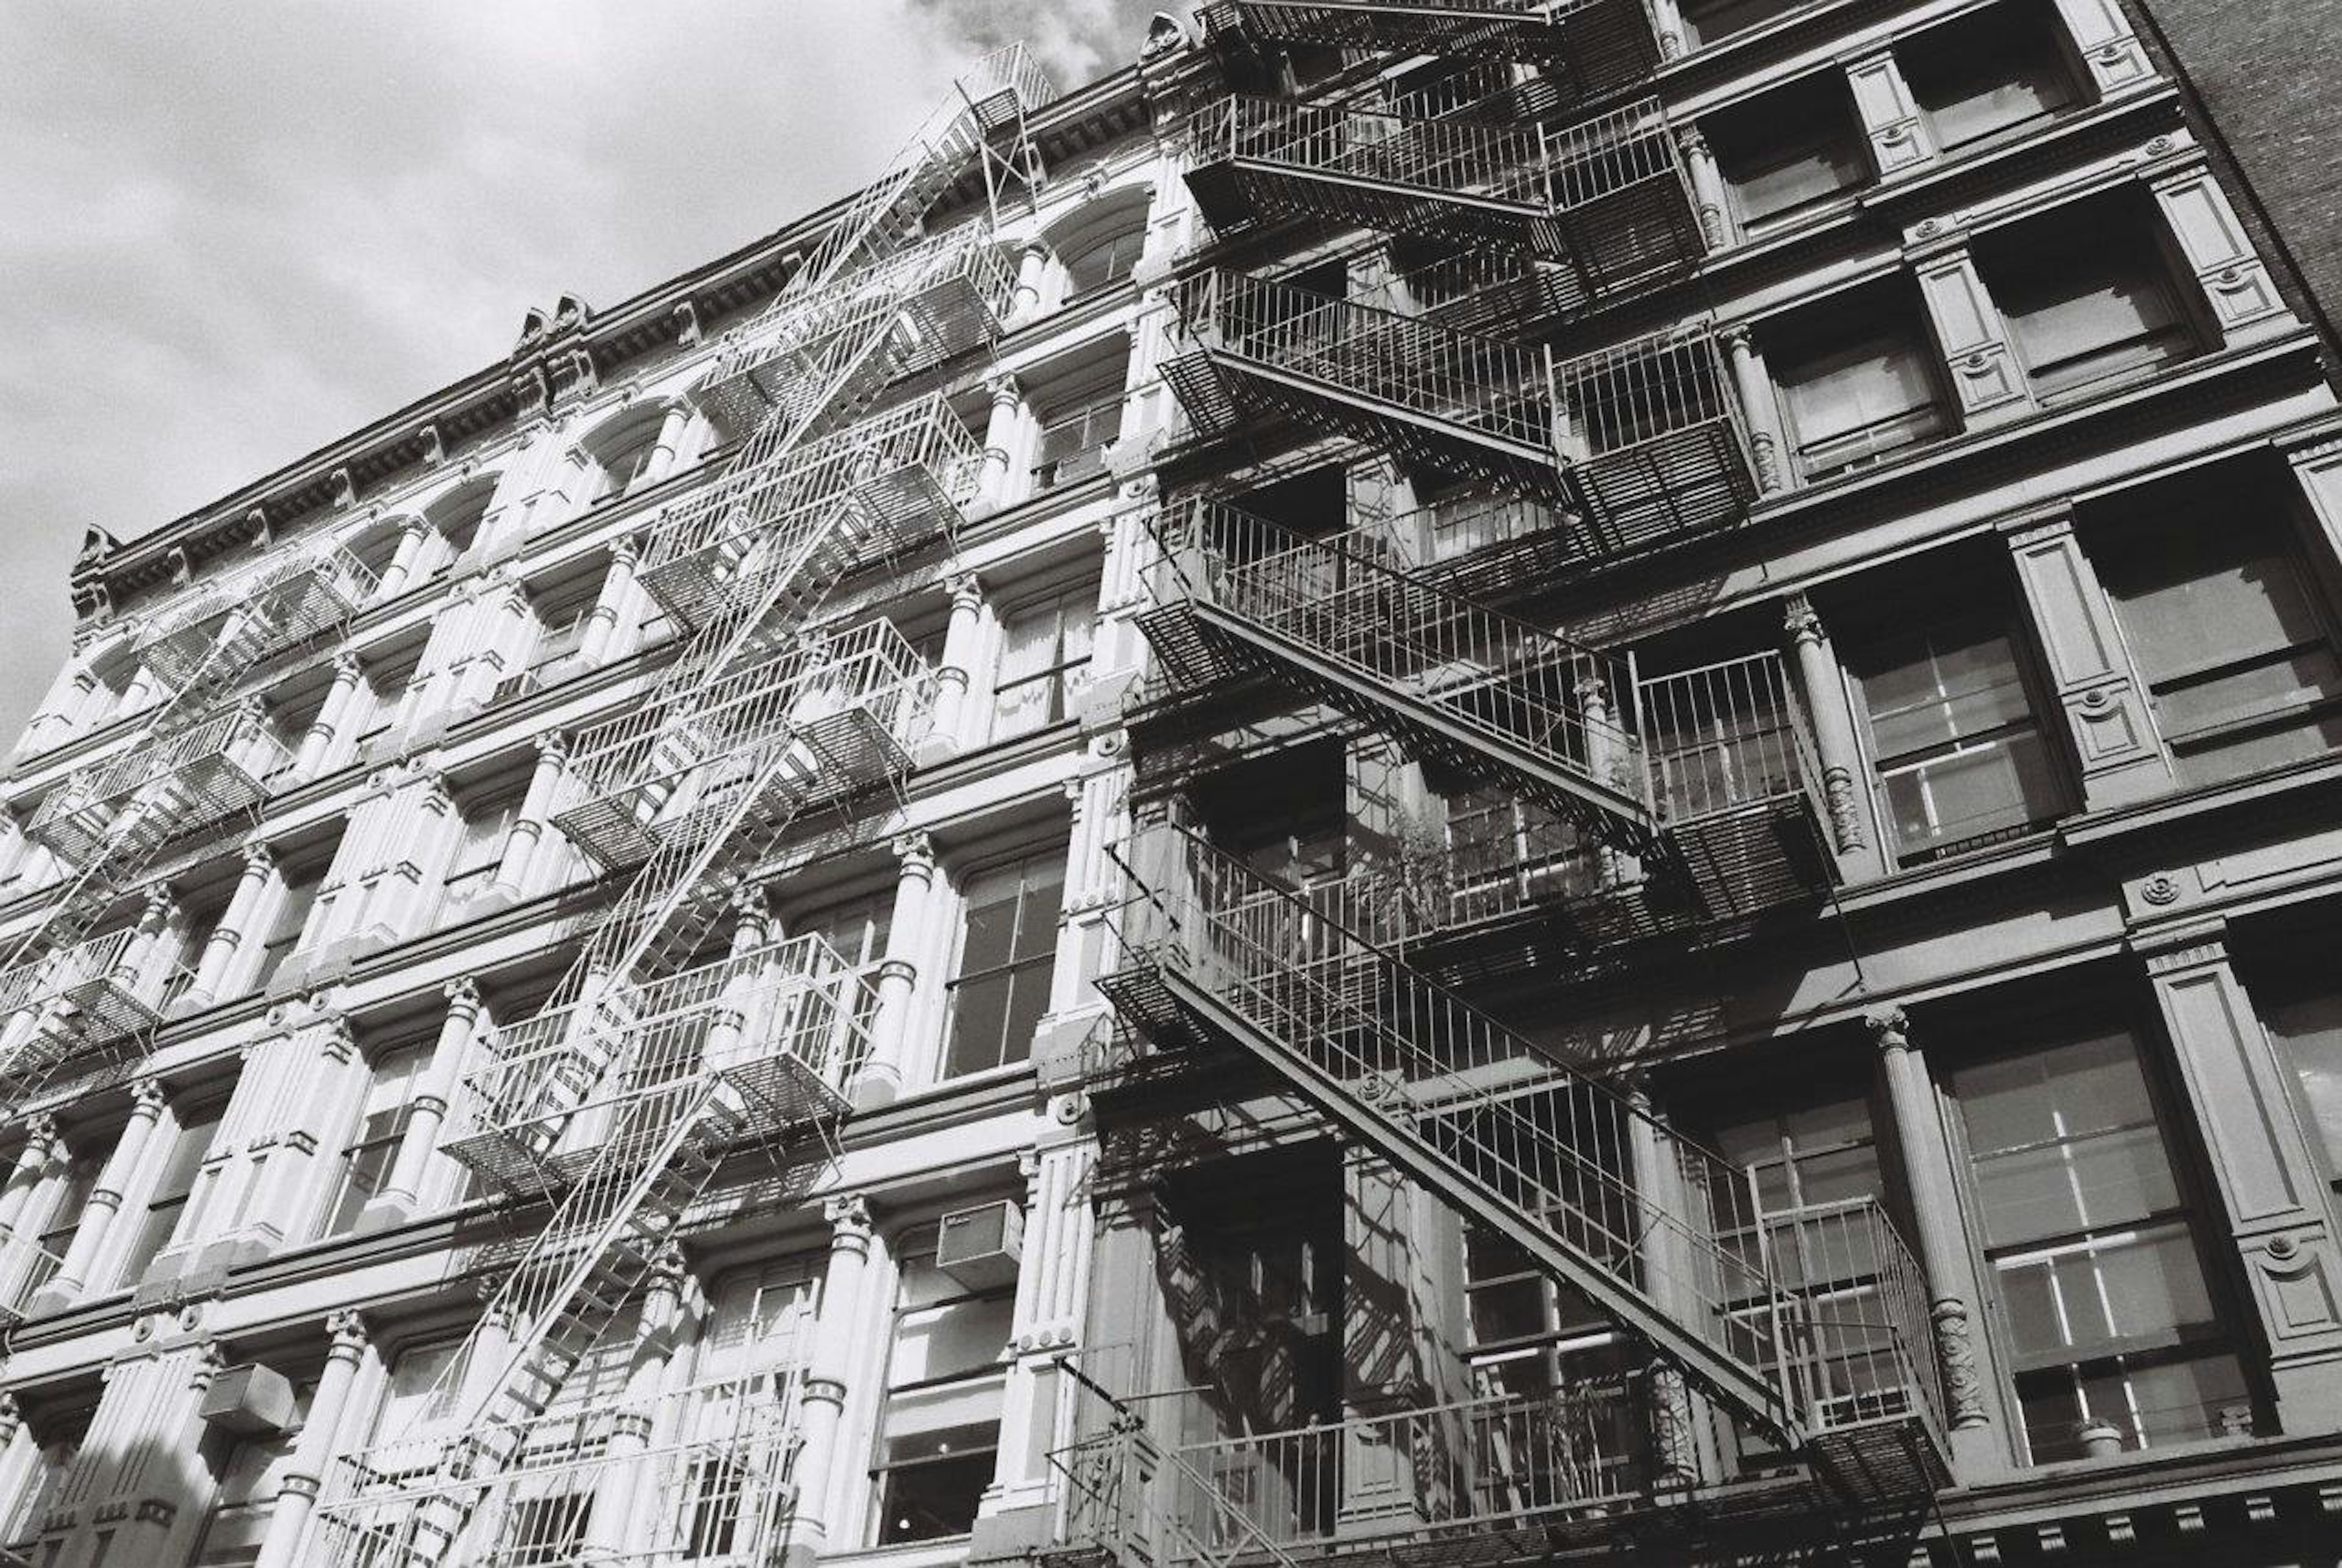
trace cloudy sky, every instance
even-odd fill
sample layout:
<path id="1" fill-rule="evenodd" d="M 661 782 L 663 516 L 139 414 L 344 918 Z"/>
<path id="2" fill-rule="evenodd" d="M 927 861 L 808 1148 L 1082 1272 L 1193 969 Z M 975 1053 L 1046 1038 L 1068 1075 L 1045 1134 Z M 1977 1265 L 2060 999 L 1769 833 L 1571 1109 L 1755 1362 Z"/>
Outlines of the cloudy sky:
<path id="1" fill-rule="evenodd" d="M 1066 87 L 1134 56 L 1155 0 L 0 0 L 0 737 L 13 737 L 68 650 L 65 575 L 87 526 L 135 538 L 507 352 L 525 310 L 567 291 L 603 306 L 760 235 L 870 175 L 968 58 L 1002 40 L 1027 39 Z"/>

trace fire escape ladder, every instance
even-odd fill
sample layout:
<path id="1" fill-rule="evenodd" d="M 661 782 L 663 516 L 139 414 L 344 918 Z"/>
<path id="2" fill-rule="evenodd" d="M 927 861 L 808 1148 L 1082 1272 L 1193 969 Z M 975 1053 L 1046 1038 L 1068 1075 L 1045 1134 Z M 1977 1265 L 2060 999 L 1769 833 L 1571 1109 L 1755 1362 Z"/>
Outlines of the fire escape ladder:
<path id="1" fill-rule="evenodd" d="M 1547 81 L 1576 102 L 1598 97 L 1646 78 L 1659 64 L 1656 36 L 1640 0 L 1220 0 L 1205 10 L 1208 35 L 1327 45 L 1395 55 L 1426 55 L 1520 63 L 1537 67 Z"/>
<path id="2" fill-rule="evenodd" d="M 1626 661 L 1577 645 L 1557 634 L 1486 608 L 1398 564 L 1392 549 L 1356 533 L 1314 540 L 1216 501 L 1197 499 L 1158 523 L 1170 603 L 1142 614 L 1140 627 L 1176 681 L 1206 684 L 1234 670 L 1263 671 L 1296 684 L 1331 706 L 1396 735 L 1418 753 L 1501 781 L 1577 824 L 1595 839 L 1643 854 L 1654 849 L 1657 828 L 1640 743 L 1630 721 L 1635 683 Z"/>
<path id="3" fill-rule="evenodd" d="M 1198 275 L 1180 290 L 1179 305 L 1186 330 L 1198 346 L 1166 364 L 1166 375 L 1199 433 L 1231 434 L 1248 418 L 1279 416 L 1377 444 L 1405 459 L 1545 500 L 1573 505 L 1576 500 L 1558 444 L 1553 365 L 1546 351 L 1347 300 L 1332 298 L 1287 284 L 1223 270 Z"/>
<path id="4" fill-rule="evenodd" d="M 289 639 L 315 634 L 353 614 L 371 587 L 372 576 L 344 550 L 328 545 L 267 564 L 234 580 L 235 594 L 210 591 L 145 634 L 138 654 L 171 690 L 122 749 L 61 782 L 44 801 L 25 831 L 75 868 L 39 923 L 18 937 L 0 962 L 0 982 L 54 1009 L 62 1003 L 85 1013 L 101 1001 L 102 983 L 117 971 L 90 972 L 90 934 L 168 842 L 188 830 L 254 808 L 263 800 L 281 749 L 255 713 L 215 706 L 264 653 Z M 86 1025 L 50 1016 L 0 1049 L 0 1118 L 12 1118 L 48 1087 L 85 1042 Z M 149 1018 L 125 1020 L 130 1034 L 152 1025 Z"/>
<path id="5" fill-rule="evenodd" d="M 693 962 L 732 894 L 733 878 L 766 856 L 806 804 L 850 797 L 868 773 L 899 780 L 916 703 L 894 702 L 884 719 L 830 724 L 857 710 L 848 693 L 821 689 L 826 652 L 817 645 L 796 653 L 815 674 L 761 731 L 741 729 L 738 679 L 777 654 L 796 653 L 806 621 L 853 560 L 866 514 L 844 504 L 839 469 L 795 462 L 813 438 L 857 416 L 899 366 L 926 361 L 916 314 L 886 295 L 829 309 L 865 264 L 900 246 L 1002 115 L 999 92 L 1046 93 L 1046 82 L 1029 68 L 973 99 L 957 92 L 786 285 L 765 321 L 801 373 L 764 417 L 723 480 L 732 503 L 769 508 L 741 519 L 744 533 L 782 532 L 726 580 L 683 654 L 640 705 L 653 718 L 638 749 L 615 750 L 601 785 L 626 788 L 686 754 L 724 754 L 723 792 L 649 855 L 622 900 L 596 924 L 555 1000 L 590 1002 L 574 1058 L 561 1062 L 565 1095 L 615 1083 L 619 1118 L 447 1370 L 437 1391 L 474 1415 L 462 1435 L 389 1471 L 361 1457 L 342 1463 L 325 1519 L 332 1563 L 376 1568 L 444 1562 L 493 1489 L 525 1463 L 523 1433 L 619 1312 L 746 1120 L 742 1103 L 756 1096 L 753 1072 L 663 1069 L 622 1006 L 603 1007 L 611 985 L 635 996 Z M 785 1084 L 784 1132 L 827 1124 L 846 1108 L 841 1094 Z M 541 1122 L 541 1147 L 494 1152 L 488 1163 L 511 1171 L 557 1139 L 575 1111 L 555 1101 Z M 777 488 L 735 483 L 766 472 L 793 475 Z M 838 766 L 862 770 L 841 783 L 821 777 Z"/>

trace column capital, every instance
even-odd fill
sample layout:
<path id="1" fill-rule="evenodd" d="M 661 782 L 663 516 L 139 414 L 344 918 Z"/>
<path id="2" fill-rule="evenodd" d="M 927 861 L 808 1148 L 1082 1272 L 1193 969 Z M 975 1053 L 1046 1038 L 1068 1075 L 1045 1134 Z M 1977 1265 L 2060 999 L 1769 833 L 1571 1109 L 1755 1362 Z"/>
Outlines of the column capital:
<path id="1" fill-rule="evenodd" d="M 147 1077 L 135 1081 L 131 1089 L 131 1114 L 133 1117 L 144 1116 L 151 1119 L 158 1116 L 168 1102 L 166 1093 L 159 1078 Z"/>
<path id="2" fill-rule="evenodd" d="M 980 608 L 984 600 L 984 590 L 979 579 L 974 573 L 962 573 L 947 578 L 946 584 L 953 611 L 973 613 Z"/>
<path id="3" fill-rule="evenodd" d="M 1020 250 L 1020 259 L 1030 258 L 1046 261 L 1054 254 L 1051 246 L 1043 239 L 1036 237 L 1026 242 Z"/>
<path id="4" fill-rule="evenodd" d="M 555 729 L 547 731 L 536 736 L 534 742 L 540 762 L 555 765 L 565 765 L 571 754 L 572 742 L 565 731 Z"/>
<path id="5" fill-rule="evenodd" d="M 45 1164 L 62 1148 L 61 1132 L 55 1116 L 47 1113 L 39 1113 L 25 1121 L 25 1143 L 18 1164 Z"/>
<path id="6" fill-rule="evenodd" d="M 325 1323 L 328 1338 L 328 1358 L 354 1361 L 361 1354 L 371 1338 L 361 1313 L 354 1309 L 342 1309 L 328 1314 Z"/>
<path id="7" fill-rule="evenodd" d="M 833 1196 L 824 1202 L 823 1215 L 832 1231 L 832 1252 L 845 1251 L 859 1253 L 866 1252 L 875 1233 L 872 1219 L 866 1200 L 858 1194 Z"/>
<path id="8" fill-rule="evenodd" d="M 457 1016 L 476 1017 L 483 1005 L 482 993 L 476 980 L 467 974 L 445 983 L 442 989 L 448 1005 L 450 1018 Z"/>
<path id="9" fill-rule="evenodd" d="M 1908 1014 L 1897 1004 L 1867 1013 L 1864 1016 L 1865 1026 L 1871 1034 L 1874 1044 L 1883 1052 L 1897 1053 L 1912 1050 Z"/>
<path id="10" fill-rule="evenodd" d="M 17 1395 L 13 1390 L 0 1391 L 0 1448 L 11 1442 L 22 1424 L 23 1417 Z"/>
<path id="11" fill-rule="evenodd" d="M 1024 395 L 1020 383 L 1013 374 L 1004 373 L 986 379 L 984 385 L 994 408 L 1008 408 L 1021 403 Z"/>
<path id="12" fill-rule="evenodd" d="M 2134 934 L 2129 941 L 2130 948 L 2142 958 L 2150 976 L 2159 976 L 2185 970 L 2226 963 L 2229 957 L 2227 943 L 2227 922 L 2224 916 L 2215 914 L 2150 933 Z M 2150 894 L 2142 894 L 2143 901 L 2152 904 L 2157 901 Z"/>
<path id="13" fill-rule="evenodd" d="M 1717 342 L 1724 345 L 1728 353 L 1743 356 L 1753 352 L 1754 343 L 1752 327 L 1744 322 L 1717 326 L 1714 335 Z"/>
<path id="14" fill-rule="evenodd" d="M 365 674 L 365 662 L 354 650 L 344 649 L 335 654 L 330 663 L 330 668 L 335 680 L 354 684 L 363 680 Z"/>
<path id="15" fill-rule="evenodd" d="M 611 564 L 614 568 L 622 564 L 630 569 L 639 562 L 640 547 L 633 534 L 622 535 L 612 543 L 609 552 Z"/>
<path id="16" fill-rule="evenodd" d="M 1789 595 L 1784 603 L 1784 632 L 1794 645 L 1817 644 L 1826 640 L 1827 634 L 1820 618 L 1805 594 L 1797 593 Z"/>
<path id="17" fill-rule="evenodd" d="M 892 842 L 891 848 L 899 864 L 900 875 L 922 879 L 932 878 L 937 867 L 937 859 L 931 836 L 924 832 L 899 834 Z"/>
<path id="18" fill-rule="evenodd" d="M 177 899 L 167 883 L 156 882 L 145 890 L 142 904 L 140 924 L 159 926 L 168 923 L 178 912 Z"/>
<path id="19" fill-rule="evenodd" d="M 1686 157 L 1706 157 L 1711 155 L 1711 148 L 1703 132 L 1696 125 L 1680 127 L 1676 133 L 1678 145 Z"/>

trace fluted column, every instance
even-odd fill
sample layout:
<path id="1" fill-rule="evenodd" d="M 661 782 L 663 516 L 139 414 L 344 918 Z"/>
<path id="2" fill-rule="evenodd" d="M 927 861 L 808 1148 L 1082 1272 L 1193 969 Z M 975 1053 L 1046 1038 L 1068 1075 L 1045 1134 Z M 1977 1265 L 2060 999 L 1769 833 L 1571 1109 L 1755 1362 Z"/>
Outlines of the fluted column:
<path id="1" fill-rule="evenodd" d="M 385 602 L 397 596 L 410 584 L 424 547 L 433 532 L 430 524 L 420 516 L 412 516 L 403 524 L 392 556 L 378 579 L 374 602 Z"/>
<path id="2" fill-rule="evenodd" d="M 878 967 L 870 1048 L 846 1090 L 854 1105 L 865 1109 L 889 1104 L 899 1095 L 905 1080 L 903 1062 L 919 971 L 913 955 L 921 951 L 929 920 L 936 862 L 931 841 L 922 833 L 897 838 L 893 847 L 898 862 L 898 875 L 888 931 L 887 955 Z"/>
<path id="3" fill-rule="evenodd" d="M 544 734 L 535 739 L 539 755 L 520 810 L 509 830 L 507 841 L 487 894 L 514 902 L 526 897 L 534 891 L 531 874 L 569 756 L 566 736 L 556 731 Z"/>
<path id="4" fill-rule="evenodd" d="M 167 884 L 157 883 L 147 890 L 133 936 L 126 944 L 117 968 L 109 977 L 117 987 L 142 1001 L 154 994 L 143 984 L 147 976 L 155 974 L 170 929 L 178 917 L 178 904 Z"/>
<path id="5" fill-rule="evenodd" d="M 1698 128 L 1693 125 L 1678 133 L 1678 143 L 1694 196 L 1703 236 L 1710 252 L 1720 251 L 1733 242 L 1726 190 L 1710 145 Z"/>
<path id="6" fill-rule="evenodd" d="M 45 1114 L 30 1117 L 25 1124 L 27 1137 L 4 1185 L 0 1185 L 0 1246 L 13 1246 L 20 1224 L 47 1167 L 61 1147 L 57 1124 L 53 1117 Z"/>
<path id="7" fill-rule="evenodd" d="M 919 761 L 928 764 L 957 754 L 965 746 L 969 727 L 968 697 L 982 631 L 983 589 L 975 574 L 964 574 L 950 580 L 951 604 L 941 656 L 936 672 L 936 690 L 931 732 L 919 746 Z"/>
<path id="8" fill-rule="evenodd" d="M 1876 874 L 1883 868 L 1865 835 L 1859 790 L 1860 757 L 1837 662 L 1818 616 L 1804 594 L 1793 594 L 1787 603 L 1785 622 L 1804 708 L 1810 718 L 1822 776 L 1819 781 L 1833 848 L 1849 870 Z"/>
<path id="9" fill-rule="evenodd" d="M 22 754 L 34 756 L 60 744 L 73 733 L 75 717 L 84 711 L 100 682 L 93 672 L 84 667 L 66 672 L 25 729 Z"/>
<path id="10" fill-rule="evenodd" d="M 1026 243 L 1020 253 L 1013 298 L 1007 319 L 1009 326 L 1022 325 L 1037 316 L 1040 311 L 1041 287 L 1051 255 L 1049 247 L 1038 239 Z"/>
<path id="11" fill-rule="evenodd" d="M 1751 448 L 1760 491 L 1774 493 L 1786 487 L 1786 465 L 1778 421 L 1778 411 L 1771 383 L 1756 354 L 1751 332 L 1746 326 L 1731 326 L 1721 333 Z"/>
<path id="12" fill-rule="evenodd" d="M 991 397 L 978 488 L 978 508 L 988 512 L 1006 505 L 1015 490 L 1011 472 L 1024 411 L 1022 389 L 1014 376 L 1003 375 L 988 384 Z"/>
<path id="13" fill-rule="evenodd" d="M 681 397 L 667 403 L 652 452 L 645 466 L 642 483 L 652 484 L 667 477 L 677 466 L 683 441 L 694 415 L 693 406 Z"/>
<path id="14" fill-rule="evenodd" d="M 413 1215 L 419 1207 L 427 1170 L 484 1007 L 478 987 L 471 978 L 465 977 L 447 983 L 445 991 L 449 1004 L 429 1061 L 411 1099 L 408 1116 L 384 1183 L 364 1206 L 355 1227 L 360 1233 L 395 1226 Z"/>
<path id="15" fill-rule="evenodd" d="M 90 1273 L 101 1256 L 126 1193 L 138 1174 L 166 1100 L 159 1083 L 148 1078 L 134 1085 L 129 1116 L 87 1199 L 57 1272 L 33 1299 L 35 1312 L 55 1311 L 74 1302 L 88 1284 Z"/>
<path id="16" fill-rule="evenodd" d="M 283 1474 L 255 1568 L 294 1568 L 304 1561 L 301 1550 L 327 1467 L 335 1457 L 336 1440 L 368 1337 L 363 1320 L 355 1311 L 340 1311 L 327 1317 L 328 1353 L 295 1446 L 293 1463 Z"/>
<path id="17" fill-rule="evenodd" d="M 303 736 L 293 771 L 294 782 L 304 783 L 321 775 L 333 754 L 334 741 L 347 731 L 350 709 L 364 681 L 364 666 L 355 654 L 345 651 L 334 658 L 332 679 L 317 715 Z"/>
<path id="18" fill-rule="evenodd" d="M 634 1543 L 632 1526 L 646 1465 L 642 1458 L 652 1440 L 655 1405 L 673 1351 L 686 1271 L 682 1252 L 671 1244 L 659 1252 L 646 1284 L 638 1321 L 635 1355 L 629 1370 L 623 1403 L 612 1421 L 596 1482 L 586 1533 L 586 1560 L 626 1563 Z"/>
<path id="19" fill-rule="evenodd" d="M 841 1196 L 827 1201 L 823 1213 L 831 1228 L 831 1244 L 810 1361 L 802 1393 L 801 1446 L 796 1476 L 798 1498 L 787 1559 L 796 1562 L 802 1553 L 818 1557 L 826 1543 L 827 1510 L 847 1388 L 866 1333 L 885 1317 L 867 1309 L 863 1300 L 867 1263 L 874 1234 L 870 1213 L 860 1196 Z"/>
<path id="20" fill-rule="evenodd" d="M 253 844 L 242 851 L 244 870 L 224 914 L 207 939 L 196 964 L 193 983 L 175 1009 L 183 1014 L 199 1011 L 217 1000 L 228 979 L 234 960 L 263 914 L 278 868 L 274 854 L 265 845 Z"/>
<path id="21" fill-rule="evenodd" d="M 587 666 L 597 665 L 613 655 L 613 645 L 628 605 L 632 603 L 639 553 L 632 539 L 621 539 L 612 545 L 607 570 L 580 641 L 578 653 L 581 662 Z"/>
<path id="22" fill-rule="evenodd" d="M 1866 1022 L 1881 1054 L 1906 1190 L 1909 1193 L 1921 1267 L 1927 1279 L 1937 1362 L 1944 1387 L 1956 1478 L 1967 1484 L 2007 1467 L 2005 1446 L 1993 1431 L 1993 1418 L 1977 1363 L 1972 1314 L 1979 1288 L 1961 1230 L 1958 1188 L 1936 1091 L 1928 1069 L 1910 1038 L 1908 1017 L 1898 1006 L 1867 1015 Z"/>
<path id="23" fill-rule="evenodd" d="M 25 1423 L 16 1394 L 12 1391 L 0 1391 L 0 1520 L 25 1520 L 45 1472 L 38 1443 L 30 1427 Z"/>

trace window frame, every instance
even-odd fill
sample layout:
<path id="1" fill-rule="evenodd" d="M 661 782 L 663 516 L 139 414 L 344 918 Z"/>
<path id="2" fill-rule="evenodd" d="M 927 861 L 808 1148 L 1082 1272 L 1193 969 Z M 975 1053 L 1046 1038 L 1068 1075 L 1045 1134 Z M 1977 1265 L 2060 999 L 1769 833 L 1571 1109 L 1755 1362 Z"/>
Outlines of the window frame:
<path id="1" fill-rule="evenodd" d="M 436 1042 L 435 1033 L 385 1044 L 367 1059 L 367 1078 L 339 1143 L 334 1192 L 323 1212 L 319 1235 L 331 1237 L 353 1233 L 367 1203 L 376 1196 L 395 1168 L 397 1154 L 414 1116 L 415 1096 L 428 1070 Z M 395 1102 L 368 1109 L 385 1079 L 385 1068 L 399 1061 L 405 1072 Z M 382 1156 L 379 1171 L 369 1178 L 361 1175 L 363 1159 L 379 1150 Z"/>
<path id="2" fill-rule="evenodd" d="M 904 1300 L 912 1262 L 924 1259 L 941 1274 L 935 1263 L 939 1221 L 907 1226 L 888 1248 L 896 1265 L 886 1353 L 879 1373 L 876 1406 L 871 1422 L 867 1474 L 870 1520 L 866 1544 L 874 1549 L 960 1539 L 967 1533 L 906 1536 L 889 1540 L 886 1503 L 888 1478 L 896 1473 L 958 1462 L 977 1452 L 993 1455 L 995 1477 L 1006 1417 L 1006 1367 L 997 1362 L 986 1367 L 897 1383 L 895 1369 L 906 1320 L 914 1313 L 936 1313 L 950 1307 L 1006 1303 L 1014 1310 L 1015 1283 L 974 1291 L 951 1281 L 955 1292 L 914 1305 Z M 889 1405 L 896 1395 L 961 1387 L 974 1390 L 991 1383 L 1001 1395 L 1000 1413 L 994 1424 L 992 1446 L 945 1454 L 926 1455 L 889 1463 L 886 1454 Z"/>
<path id="3" fill-rule="evenodd" d="M 1037 423 L 1033 462 L 1028 472 L 1032 494 L 1038 494 L 1063 488 L 1106 471 L 1105 450 L 1120 438 L 1126 416 L 1126 394 L 1119 385 L 1090 396 L 1069 399 Z M 1047 454 L 1051 436 L 1077 425 L 1085 436 L 1080 444 L 1051 457 Z M 1110 413 L 1113 430 L 1102 437 L 1094 436 L 1094 430 Z"/>
<path id="4" fill-rule="evenodd" d="M 1056 862 L 1056 905 L 1047 913 L 1050 932 L 1056 932 L 1062 920 L 1070 845 L 1057 844 L 1008 855 L 969 870 L 960 881 L 959 918 L 953 942 L 949 976 L 944 984 L 941 1047 L 935 1077 L 940 1084 L 1017 1066 L 1030 1060 L 1031 1040 L 1025 1041 L 1025 1054 L 1012 1057 L 998 1054 L 1006 1048 L 1020 975 L 1037 970 L 1043 988 L 1043 1006 L 1035 1018 L 1046 1015 L 1056 948 L 1054 939 L 1039 951 L 1017 957 L 1017 946 L 1026 934 L 1022 921 L 1027 891 L 1043 884 L 1028 881 L 1027 869 L 1040 863 Z M 1011 901 L 1016 924 L 1011 931 L 1006 959 L 972 974 L 963 971 L 970 917 L 976 906 L 972 891 L 986 880 L 1014 874 L 1017 889 Z M 980 1066 L 952 1067 L 957 1051 L 961 998 L 972 985 L 1003 976 L 1009 982 L 1001 1010 L 1000 1035 L 995 1042 L 995 1059 Z"/>
<path id="5" fill-rule="evenodd" d="M 1073 673 L 1088 667 L 1095 656 L 1100 584 L 1092 579 L 1029 594 L 994 613 L 996 627 L 986 733 L 986 744 L 996 744 L 1035 734 L 1073 719 Z M 1052 659 L 1043 666 L 1005 681 L 1002 677 L 1016 626 L 1046 614 L 1056 615 Z M 1049 696 L 1042 719 L 1024 728 L 1006 728 L 1002 704 L 1003 694 L 1036 685 L 1047 681 Z M 1077 622 L 1086 628 L 1083 650 L 1078 656 L 1067 657 L 1068 607 L 1078 604 L 1086 605 Z"/>

